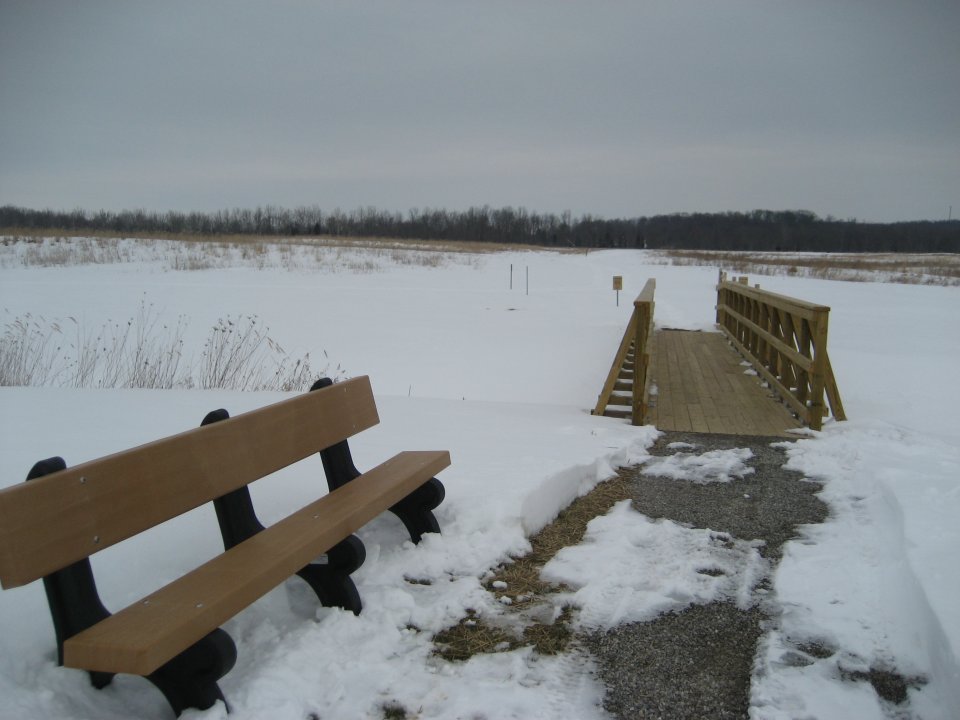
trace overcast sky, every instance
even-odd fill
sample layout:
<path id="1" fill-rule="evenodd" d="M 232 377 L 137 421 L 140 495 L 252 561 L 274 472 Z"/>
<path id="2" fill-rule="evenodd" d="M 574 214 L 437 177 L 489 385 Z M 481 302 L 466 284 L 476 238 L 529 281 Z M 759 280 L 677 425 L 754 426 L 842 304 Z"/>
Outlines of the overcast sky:
<path id="1" fill-rule="evenodd" d="M 823 216 L 879 221 L 938 219 L 960 216 L 960 0 L 679 0 L 619 2 L 510 1 L 261 2 L 0 0 L 0 204 L 62 209 L 211 210 L 230 207 L 318 205 L 329 210 L 370 206 L 402 212 L 414 207 L 522 206 L 535 211 L 626 217 L 678 212 L 805 208 Z"/>

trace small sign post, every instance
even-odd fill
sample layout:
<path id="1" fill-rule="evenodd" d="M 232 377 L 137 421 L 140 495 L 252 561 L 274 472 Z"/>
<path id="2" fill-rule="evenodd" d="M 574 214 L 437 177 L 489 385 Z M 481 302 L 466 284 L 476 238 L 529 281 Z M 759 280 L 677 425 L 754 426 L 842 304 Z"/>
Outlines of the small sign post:
<path id="1" fill-rule="evenodd" d="M 616 304 L 619 308 L 619 291 L 622 290 L 623 280 L 622 276 L 613 276 L 613 288 L 616 292 Z"/>

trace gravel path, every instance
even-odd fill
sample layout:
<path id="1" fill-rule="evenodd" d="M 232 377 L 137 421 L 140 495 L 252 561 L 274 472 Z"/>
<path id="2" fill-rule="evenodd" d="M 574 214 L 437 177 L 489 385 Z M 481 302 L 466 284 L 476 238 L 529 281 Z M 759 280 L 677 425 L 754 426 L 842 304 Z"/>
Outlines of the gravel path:
<path id="1" fill-rule="evenodd" d="M 748 718 L 750 679 L 757 642 L 767 620 L 760 604 L 744 612 L 731 603 L 712 603 L 664 615 L 651 622 L 627 624 L 586 638 L 586 645 L 596 657 L 607 692 L 604 705 L 617 719 L 669 718 L 673 720 Z M 695 527 L 726 532 L 741 540 L 765 540 L 761 553 L 775 564 L 780 559 L 782 544 L 794 536 L 797 525 L 822 522 L 827 515 L 827 507 L 814 495 L 821 487 L 782 467 L 786 459 L 783 449 L 770 447 L 783 438 L 685 433 L 666 433 L 651 450 L 651 454 L 665 456 L 679 452 L 699 454 L 720 449 L 749 448 L 754 456 L 747 462 L 756 472 L 728 483 L 701 484 L 641 474 L 642 466 L 624 470 L 633 487 L 635 509 L 653 518 L 666 518 Z"/>

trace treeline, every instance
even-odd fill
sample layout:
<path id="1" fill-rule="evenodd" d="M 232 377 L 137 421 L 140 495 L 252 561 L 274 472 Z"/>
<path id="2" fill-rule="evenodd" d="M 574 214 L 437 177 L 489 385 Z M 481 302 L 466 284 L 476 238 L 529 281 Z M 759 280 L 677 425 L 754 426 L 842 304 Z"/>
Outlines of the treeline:
<path id="1" fill-rule="evenodd" d="M 345 212 L 338 209 L 329 212 L 315 206 L 290 209 L 272 206 L 211 212 L 85 211 L 36 210 L 4 205 L 0 209 L 0 228 L 44 229 L 74 232 L 103 231 L 120 234 L 157 234 L 370 237 L 525 244 L 551 247 L 685 249 L 761 251 L 868 252 L 960 252 L 960 221 L 920 221 L 883 224 L 820 218 L 810 211 L 771 211 L 677 214 L 629 219 L 606 219 L 585 215 L 574 219 L 568 211 L 559 215 L 530 212 L 523 208 L 473 207 L 462 212 L 439 209 L 413 209 L 405 214 L 368 207 Z"/>

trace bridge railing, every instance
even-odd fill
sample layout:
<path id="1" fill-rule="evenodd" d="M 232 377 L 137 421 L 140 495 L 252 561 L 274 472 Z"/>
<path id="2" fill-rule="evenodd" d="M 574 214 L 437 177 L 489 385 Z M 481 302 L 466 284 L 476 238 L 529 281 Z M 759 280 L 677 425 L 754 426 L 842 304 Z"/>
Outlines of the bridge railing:
<path id="1" fill-rule="evenodd" d="M 806 425 L 815 430 L 821 430 L 823 418 L 831 412 L 836 421 L 846 419 L 827 349 L 827 343 L 830 308 L 749 286 L 747 277 L 741 277 L 731 280 L 721 270 L 717 287 L 716 322 L 728 338 L 759 374 Z"/>
<path id="2" fill-rule="evenodd" d="M 641 425 L 645 423 L 649 402 L 650 378 L 650 359 L 651 339 L 653 335 L 654 297 L 656 285 L 655 279 L 650 278 L 634 302 L 634 308 L 617 352 L 593 413 L 597 415 L 604 414 L 616 387 L 622 369 L 630 364 L 627 359 L 632 348 L 633 354 L 631 391 L 632 399 L 631 421 L 633 425 Z"/>

